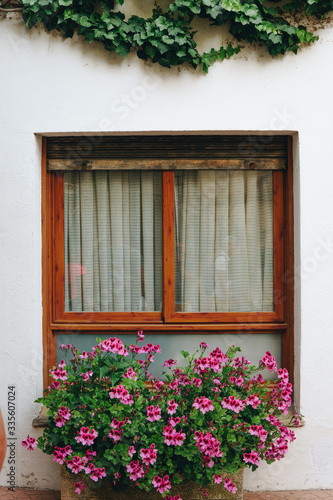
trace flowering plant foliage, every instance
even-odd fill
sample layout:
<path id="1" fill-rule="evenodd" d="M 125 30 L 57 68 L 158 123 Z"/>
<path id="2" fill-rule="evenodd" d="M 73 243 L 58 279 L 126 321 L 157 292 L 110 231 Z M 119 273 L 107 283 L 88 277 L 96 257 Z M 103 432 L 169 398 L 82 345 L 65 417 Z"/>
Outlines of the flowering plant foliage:
<path id="1" fill-rule="evenodd" d="M 73 356 L 68 365 L 63 359 L 50 373 L 54 380 L 44 396 L 36 401 L 48 407 L 49 425 L 37 441 L 29 436 L 21 444 L 30 450 L 37 446 L 78 477 L 75 491 L 80 494 L 89 478 L 97 487 L 106 476 L 117 490 L 135 485 L 147 491 L 156 490 L 167 499 L 180 499 L 179 495 L 169 496 L 171 486 L 175 492 L 178 484 L 193 481 L 205 487 L 222 482 L 228 491 L 235 493 L 236 488 L 229 477 L 222 479 L 222 473 L 231 474 L 244 467 L 251 467 L 254 471 L 262 460 L 271 463 L 282 458 L 287 451 L 289 442 L 295 439 L 294 432 L 280 422 L 279 416 L 287 412 L 291 402 L 292 389 L 286 369 L 278 370 L 273 356 L 267 351 L 257 368 L 237 355 L 239 348 L 232 346 L 224 353 L 218 348 L 205 355 L 209 346 L 203 341 L 195 354 L 181 351 L 186 363 L 185 369 L 178 367 L 176 361 L 169 359 L 164 364 L 167 370 L 164 382 L 151 377 L 148 370 L 155 353 L 161 352 L 159 346 L 149 343 L 144 344 L 144 335 L 139 331 L 136 343 L 126 347 L 117 337 L 100 342 L 89 352 L 79 352 L 71 345 L 60 347 L 66 354 L 70 351 Z M 264 368 L 277 373 L 278 382 L 270 392 L 259 371 Z M 146 380 L 151 382 L 151 388 L 147 388 Z M 140 354 L 145 359 L 137 359 Z"/>

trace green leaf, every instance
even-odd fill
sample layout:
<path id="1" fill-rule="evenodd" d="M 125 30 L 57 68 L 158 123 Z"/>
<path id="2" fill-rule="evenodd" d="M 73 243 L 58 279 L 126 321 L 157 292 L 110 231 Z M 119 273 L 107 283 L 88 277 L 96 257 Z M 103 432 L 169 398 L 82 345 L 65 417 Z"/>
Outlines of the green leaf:
<path id="1" fill-rule="evenodd" d="M 81 16 L 79 20 L 79 24 L 84 27 L 91 27 L 92 25 L 87 16 Z"/>
<path id="2" fill-rule="evenodd" d="M 110 370 L 108 366 L 104 366 L 100 368 L 99 378 L 103 378 L 106 374 L 110 372 Z"/>

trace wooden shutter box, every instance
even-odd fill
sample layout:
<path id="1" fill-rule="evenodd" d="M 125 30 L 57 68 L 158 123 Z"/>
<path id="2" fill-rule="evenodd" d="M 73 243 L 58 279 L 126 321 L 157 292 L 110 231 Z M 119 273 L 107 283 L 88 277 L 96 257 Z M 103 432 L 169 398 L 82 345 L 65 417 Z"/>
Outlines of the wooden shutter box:
<path id="1" fill-rule="evenodd" d="M 49 170 L 73 170 L 152 169 L 157 170 L 192 169 L 229 169 L 278 170 L 287 169 L 287 136 L 259 135 L 254 136 L 242 135 L 210 135 L 179 135 L 175 136 L 157 135 L 149 136 L 95 136 L 55 137 L 47 138 L 47 164 Z"/>

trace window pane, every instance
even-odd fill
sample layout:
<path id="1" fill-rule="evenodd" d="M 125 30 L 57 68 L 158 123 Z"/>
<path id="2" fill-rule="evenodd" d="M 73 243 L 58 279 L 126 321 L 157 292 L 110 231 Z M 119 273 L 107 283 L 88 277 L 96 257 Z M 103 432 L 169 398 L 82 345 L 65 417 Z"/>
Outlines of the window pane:
<path id="1" fill-rule="evenodd" d="M 248 333 L 203 335 L 165 334 L 159 334 L 146 335 L 145 341 L 160 345 L 162 353 L 154 355 L 154 363 L 149 367 L 149 371 L 158 378 L 162 378 L 163 366 L 164 361 L 171 358 L 177 360 L 179 366 L 184 366 L 185 361 L 179 351 L 184 350 L 193 353 L 199 347 L 199 343 L 203 340 L 209 344 L 211 348 L 206 352 L 211 352 L 215 347 L 219 347 L 224 353 L 230 345 L 241 346 L 241 352 L 239 356 L 245 356 L 252 364 L 257 364 L 264 355 L 267 350 L 271 352 L 276 360 L 279 369 L 281 366 L 281 334 L 277 333 L 259 334 L 251 334 L 250 339 Z M 60 345 L 65 344 L 65 345 L 72 344 L 81 351 L 91 351 L 91 348 L 97 344 L 96 337 L 100 338 L 104 340 L 110 337 L 118 336 L 124 343 L 129 345 L 135 342 L 136 335 L 132 334 L 126 334 L 118 335 L 110 332 L 107 334 L 102 333 L 94 334 L 76 334 L 58 333 L 56 337 L 57 339 L 57 362 L 60 362 L 64 355 L 63 351 L 59 350 Z M 262 373 L 265 379 L 276 379 L 276 373 L 270 373 L 267 369 Z M 71 357 L 68 354 L 67 363 Z"/>
<path id="2" fill-rule="evenodd" d="M 162 178 L 160 172 L 146 171 L 109 171 L 79 172 L 65 172 L 64 230 L 65 234 L 65 311 L 107 311 L 111 312 L 140 311 L 161 311 L 162 303 Z"/>
<path id="3" fill-rule="evenodd" d="M 273 297 L 273 192 L 271 171 L 176 171 L 175 176 L 175 271 L 176 311 L 193 312 L 267 312 L 274 310 Z"/>

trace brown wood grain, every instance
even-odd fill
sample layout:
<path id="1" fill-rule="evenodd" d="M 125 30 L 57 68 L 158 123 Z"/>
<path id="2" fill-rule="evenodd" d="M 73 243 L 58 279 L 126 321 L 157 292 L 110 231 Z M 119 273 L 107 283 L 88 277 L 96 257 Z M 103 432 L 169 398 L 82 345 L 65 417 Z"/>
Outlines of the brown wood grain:
<path id="1" fill-rule="evenodd" d="M 58 173 L 53 176 L 53 191 L 52 195 L 53 201 L 53 219 L 52 236 L 53 258 L 53 319 L 55 320 L 62 316 L 65 308 L 65 276 L 64 233 L 64 174 Z"/>
<path id="2" fill-rule="evenodd" d="M 169 321 L 175 309 L 175 256 L 174 243 L 175 239 L 174 226 L 174 173 L 167 171 L 163 173 L 163 315 L 165 323 Z"/>
<path id="3" fill-rule="evenodd" d="M 48 147 L 47 151 L 48 159 L 60 159 L 80 162 L 91 159 L 137 159 L 196 158 L 227 158 L 258 160 L 260 159 L 279 158 L 287 159 L 287 136 L 279 135 L 223 135 L 181 134 L 179 135 L 160 135 L 94 136 L 78 136 L 52 137 L 48 138 Z"/>
<path id="4" fill-rule="evenodd" d="M 285 176 L 285 204 L 286 222 L 287 226 L 286 233 L 285 259 L 286 265 L 284 280 L 286 299 L 286 322 L 288 326 L 284 335 L 282 335 L 282 365 L 288 369 L 291 383 L 294 384 L 294 355 L 294 297 L 295 289 L 294 266 L 294 212 L 293 189 L 293 137 L 288 136 L 288 170 Z"/>
<path id="5" fill-rule="evenodd" d="M 193 334 L 197 333 L 201 334 L 228 333 L 254 333 L 285 332 L 288 325 L 285 323 L 222 323 L 219 324 L 209 323 L 204 324 L 200 323 L 194 323 L 190 324 L 184 323 L 146 323 L 138 322 L 133 324 L 125 323 L 109 323 L 96 325 L 95 323 L 52 323 L 50 326 L 53 331 L 70 331 L 74 334 L 85 332 L 91 333 L 93 331 L 109 331 L 113 333 L 122 333 L 135 332 L 142 329 L 145 334 L 160 332 L 174 334 L 180 333 L 185 334 Z"/>
<path id="6" fill-rule="evenodd" d="M 70 160 L 58 159 L 48 160 L 48 169 L 52 171 L 57 171 L 80 170 L 86 171 L 95 170 L 188 170 L 198 169 L 205 170 L 211 169 L 238 170 L 277 170 L 286 169 L 286 160 L 274 158 L 268 159 L 239 159 L 234 158 L 222 159 L 207 158 L 203 159 L 184 158 L 174 159 L 113 159 L 90 159 L 82 158 L 82 160 Z"/>

